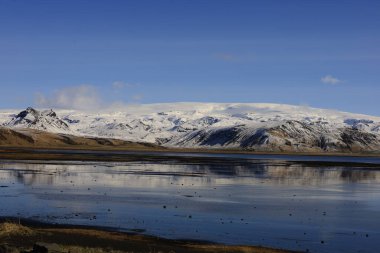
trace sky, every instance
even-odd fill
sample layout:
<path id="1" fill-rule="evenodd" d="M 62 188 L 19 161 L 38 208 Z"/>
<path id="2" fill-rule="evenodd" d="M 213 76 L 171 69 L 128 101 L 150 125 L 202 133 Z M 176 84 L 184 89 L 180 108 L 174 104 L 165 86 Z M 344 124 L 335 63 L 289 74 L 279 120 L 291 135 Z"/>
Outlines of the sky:
<path id="1" fill-rule="evenodd" d="M 174 102 L 224 102 L 281 103 L 334 109 L 380 116 L 380 1 L 356 0 L 321 0 L 317 1 L 301 0 L 173 0 L 147 1 L 53 0 L 49 1 L 29 0 L 0 0 L 0 108 L 23 108 L 28 106 L 83 109 L 104 107 L 116 104 L 128 104 Z"/>

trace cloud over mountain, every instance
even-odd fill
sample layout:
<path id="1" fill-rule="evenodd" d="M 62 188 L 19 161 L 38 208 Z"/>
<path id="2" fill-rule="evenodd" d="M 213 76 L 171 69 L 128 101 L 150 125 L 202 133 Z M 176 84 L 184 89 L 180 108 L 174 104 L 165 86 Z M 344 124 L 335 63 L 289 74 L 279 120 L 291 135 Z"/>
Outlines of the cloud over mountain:
<path id="1" fill-rule="evenodd" d="M 48 97 L 40 92 L 36 96 L 36 104 L 41 107 L 48 107 L 64 109 L 92 110 L 98 108 L 102 106 L 103 102 L 96 87 L 95 86 L 83 84 L 84 85 L 73 86 L 61 89 L 55 92 L 52 97 Z"/>

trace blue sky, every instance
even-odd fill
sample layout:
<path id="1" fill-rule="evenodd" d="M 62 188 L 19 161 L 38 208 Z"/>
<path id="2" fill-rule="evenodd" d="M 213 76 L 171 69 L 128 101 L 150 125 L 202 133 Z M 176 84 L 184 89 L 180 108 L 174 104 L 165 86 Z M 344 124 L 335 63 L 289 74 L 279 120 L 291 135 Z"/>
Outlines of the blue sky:
<path id="1" fill-rule="evenodd" d="M 224 1 L 220 0 L 122 1 L 71 0 L 59 1 L 0 0 L 0 108 L 22 108 L 30 105 L 41 106 L 71 107 L 69 102 L 54 103 L 63 96 L 87 96 L 83 101 L 105 105 L 116 102 L 129 103 L 146 103 L 188 101 L 213 102 L 266 102 L 296 104 L 370 114 L 380 116 L 380 1 L 322 0 L 318 1 L 276 0 L 248 1 L 238 0 Z"/>

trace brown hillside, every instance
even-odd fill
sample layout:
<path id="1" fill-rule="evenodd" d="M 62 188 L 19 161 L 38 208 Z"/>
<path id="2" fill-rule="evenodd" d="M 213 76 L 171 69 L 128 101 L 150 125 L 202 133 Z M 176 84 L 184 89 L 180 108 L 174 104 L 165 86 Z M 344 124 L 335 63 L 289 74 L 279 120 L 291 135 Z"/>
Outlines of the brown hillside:
<path id="1" fill-rule="evenodd" d="M 82 137 L 64 134 L 58 134 L 30 129 L 11 129 L 3 127 L 0 127 L 0 146 L 13 147 L 25 147 L 48 148 L 53 148 L 55 147 L 60 148 L 69 147 L 73 148 L 76 147 L 80 148 L 83 147 L 92 148 L 131 148 L 142 149 L 159 147 L 155 145 L 147 143 L 140 143 L 108 138 L 88 137 Z"/>

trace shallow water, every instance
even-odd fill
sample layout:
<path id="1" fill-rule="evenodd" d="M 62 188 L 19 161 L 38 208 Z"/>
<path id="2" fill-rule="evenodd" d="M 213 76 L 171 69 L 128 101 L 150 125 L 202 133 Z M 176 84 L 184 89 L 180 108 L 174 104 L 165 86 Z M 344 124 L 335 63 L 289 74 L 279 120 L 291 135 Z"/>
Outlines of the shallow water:
<path id="1" fill-rule="evenodd" d="M 325 167 L 279 160 L 246 160 L 229 156 L 230 159 L 192 164 L 171 160 L 156 162 L 126 162 L 122 163 L 108 162 L 0 162 L 0 216 L 11 216 L 27 218 L 50 222 L 111 227 L 125 231 L 132 231 L 169 238 L 203 240 L 231 244 L 263 245 L 273 247 L 314 252 L 377 252 L 380 245 L 380 167 L 362 168 L 353 165 L 349 167 L 336 165 Z"/>
<path id="2" fill-rule="evenodd" d="M 52 154 L 56 153 L 63 154 L 98 154 L 99 156 L 120 155 L 140 155 L 143 157 L 147 155 L 157 156 L 161 156 L 174 157 L 192 157 L 215 158 L 229 159 L 260 160 L 279 160 L 284 161 L 325 162 L 363 163 L 374 164 L 380 164 L 380 156 L 340 156 L 330 155 L 326 156 L 318 155 L 299 155 L 277 154 L 270 154 L 226 153 L 197 152 L 156 152 L 152 151 L 152 152 L 147 151 L 143 152 L 135 151 L 111 151 L 107 152 L 103 151 L 77 150 L 59 150 L 49 149 L 47 150 L 28 150 L 34 153 L 39 153 L 44 154 L 48 153 Z"/>

